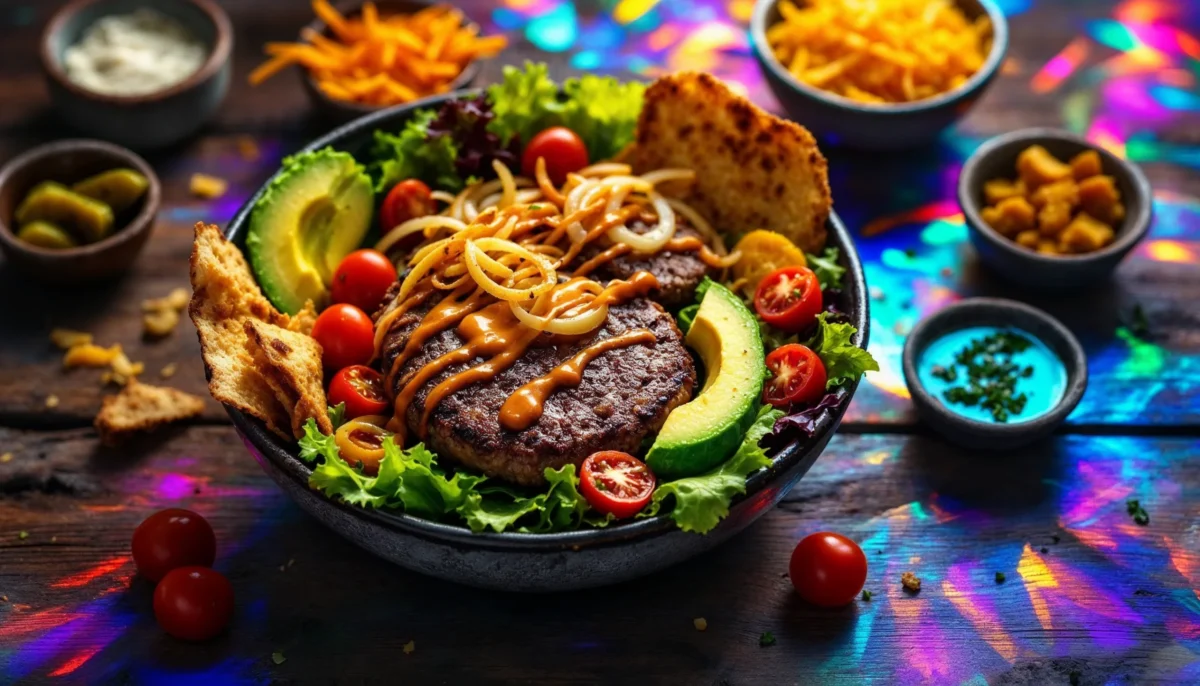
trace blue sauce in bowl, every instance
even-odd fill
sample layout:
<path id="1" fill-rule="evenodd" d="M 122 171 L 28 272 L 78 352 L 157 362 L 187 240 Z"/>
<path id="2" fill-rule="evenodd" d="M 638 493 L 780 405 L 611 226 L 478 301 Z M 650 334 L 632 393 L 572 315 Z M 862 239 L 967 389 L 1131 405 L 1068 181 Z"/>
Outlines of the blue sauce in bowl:
<path id="1" fill-rule="evenodd" d="M 1012 354 L 1009 359 L 1021 369 L 1032 366 L 1032 373 L 1027 377 L 1017 375 L 1016 393 L 1025 393 L 1027 400 L 1022 410 L 1010 414 L 1006 423 L 1012 424 L 1031 420 L 1048 412 L 1058 405 L 1064 396 L 1068 379 L 1065 365 L 1057 355 L 1038 338 L 1020 329 L 1009 327 L 972 327 L 951 332 L 930 343 L 919 356 L 917 365 L 919 381 L 930 394 L 949 410 L 968 419 L 988 423 L 998 423 L 991 411 L 977 404 L 970 406 L 947 400 L 944 394 L 949 388 L 966 386 L 967 376 L 964 366 L 955 364 L 955 359 L 959 352 L 977 340 L 994 334 L 1007 332 L 1024 337 L 1032 344 L 1027 349 Z M 934 369 L 939 366 L 948 368 L 954 366 L 958 374 L 958 380 L 950 382 L 934 374 Z"/>

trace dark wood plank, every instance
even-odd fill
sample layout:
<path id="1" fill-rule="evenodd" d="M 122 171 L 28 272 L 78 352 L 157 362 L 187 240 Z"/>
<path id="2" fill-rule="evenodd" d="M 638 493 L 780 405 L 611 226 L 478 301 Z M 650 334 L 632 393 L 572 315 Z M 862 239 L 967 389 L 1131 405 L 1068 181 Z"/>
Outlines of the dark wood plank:
<path id="1" fill-rule="evenodd" d="M 1085 683 L 1194 679 L 1195 613 L 1200 576 L 1195 507 L 1200 481 L 1195 439 L 1067 437 L 1003 460 L 981 460 L 926 437 L 839 436 L 786 501 L 746 533 L 716 551 L 646 579 L 601 591 L 543 596 L 519 596 L 476 591 L 425 578 L 378 561 L 334 535 L 286 501 L 223 426 L 185 429 L 134 450 L 100 450 L 86 432 L 0 432 L 0 440 L 16 457 L 0 467 L 9 494 L 0 500 L 0 624 L 0 672 L 7 681 L 69 670 L 79 681 L 141 681 L 172 676 L 232 680 L 371 681 L 387 673 L 407 683 L 591 683 L 635 676 L 646 683 L 965 682 L 978 674 L 992 683 L 1065 683 L 1068 672 L 1081 669 Z M 165 506 L 187 506 L 211 518 L 219 539 L 218 565 L 235 585 L 239 609 L 228 635 L 207 645 L 186 645 L 161 636 L 151 617 L 149 584 L 134 578 L 127 545 L 132 529 L 146 514 Z M 790 548 L 801 535 L 821 529 L 841 530 L 864 544 L 873 599 L 835 612 L 818 610 L 798 602 L 785 575 Z M 1138 496 L 1150 513 L 1150 526 L 1136 527 L 1125 512 L 1125 498 Z M 911 569 L 924 580 L 918 596 L 901 593 L 898 576 Z M 757 645 L 766 630 L 779 640 L 772 648 Z M 697 616 L 709 622 L 703 634 L 691 626 Z M 287 660 L 276 667 L 270 655 L 278 650 Z"/>

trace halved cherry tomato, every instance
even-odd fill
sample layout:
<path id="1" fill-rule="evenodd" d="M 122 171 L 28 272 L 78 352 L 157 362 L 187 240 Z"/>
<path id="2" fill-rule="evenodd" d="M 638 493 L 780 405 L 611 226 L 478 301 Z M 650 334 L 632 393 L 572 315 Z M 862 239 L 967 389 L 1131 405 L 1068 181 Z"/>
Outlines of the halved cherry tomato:
<path id="1" fill-rule="evenodd" d="M 854 600 L 864 586 L 867 574 L 867 560 L 862 550 L 855 542 L 840 534 L 829 532 L 812 533 L 800 541 L 791 555 L 789 567 L 789 576 L 795 588 L 804 600 L 822 607 L 833 607 L 844 606 Z"/>
<path id="2" fill-rule="evenodd" d="M 764 384 L 763 400 L 776 408 L 784 408 L 790 405 L 817 401 L 826 391 L 827 373 L 823 363 L 815 352 L 802 344 L 787 344 L 771 352 L 766 359 L 766 365 L 773 377 Z"/>
<path id="3" fill-rule="evenodd" d="M 310 334 L 322 347 L 322 355 L 324 366 L 328 369 L 338 369 L 369 362 L 374 352 L 374 326 L 370 318 L 359 308 L 349 304 L 335 304 L 323 311 L 318 317 Z"/>
<path id="4" fill-rule="evenodd" d="M 228 580 L 220 573 L 209 568 L 192 566 L 176 568 L 168 573 L 158 584 L 154 591 L 153 604 L 154 615 L 160 627 L 173 637 L 189 641 L 204 641 L 217 635 L 228 625 L 233 613 L 233 589 Z"/>
<path id="5" fill-rule="evenodd" d="M 556 186 L 564 183 L 568 173 L 577 171 L 587 166 L 589 161 L 587 148 L 581 138 L 571 130 L 561 126 L 547 129 L 537 134 L 526 144 L 522 157 L 522 172 L 526 177 L 535 178 L 538 157 L 545 158 L 547 175 Z"/>
<path id="6" fill-rule="evenodd" d="M 436 203 L 431 197 L 431 190 L 425 183 L 416 179 L 408 179 L 398 183 L 390 190 L 380 209 L 381 232 L 385 235 L 397 226 L 407 220 L 436 213 Z"/>
<path id="7" fill-rule="evenodd" d="M 139 573 L 151 581 L 158 582 L 172 569 L 188 566 L 210 567 L 215 559 L 216 542 L 212 527 L 201 515 L 185 509 L 169 508 L 152 514 L 137 527 L 132 537 L 132 554 Z"/>
<path id="8" fill-rule="evenodd" d="M 379 415 L 385 413 L 388 408 L 388 401 L 384 391 L 382 375 L 366 365 L 355 365 L 341 369 L 335 374 L 329 386 L 328 401 L 332 407 L 345 402 L 345 420 L 367 415 Z"/>
<path id="9" fill-rule="evenodd" d="M 822 310 L 823 304 L 819 282 L 813 271 L 805 267 L 792 266 L 779 269 L 769 274 L 759 283 L 754 299 L 755 308 L 760 317 L 769 324 L 786 332 L 799 333 L 810 327 Z"/>
<path id="10" fill-rule="evenodd" d="M 362 249 L 350 253 L 342 260 L 332 278 L 331 295 L 333 303 L 349 303 L 369 314 L 378 309 L 387 291 L 397 279 L 397 271 L 390 260 L 383 253 L 370 249 Z"/>
<path id="11" fill-rule="evenodd" d="M 633 516 L 649 503 L 656 485 L 655 476 L 644 463 L 627 453 L 616 451 L 602 451 L 589 456 L 582 464 L 580 474 L 581 492 L 591 507 L 602 514 L 612 514 L 619 519 Z"/>

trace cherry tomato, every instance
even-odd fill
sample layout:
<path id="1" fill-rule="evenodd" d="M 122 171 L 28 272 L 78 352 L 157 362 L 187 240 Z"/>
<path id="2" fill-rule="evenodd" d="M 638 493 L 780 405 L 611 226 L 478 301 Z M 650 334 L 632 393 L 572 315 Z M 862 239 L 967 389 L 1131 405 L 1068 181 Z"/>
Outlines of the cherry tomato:
<path id="1" fill-rule="evenodd" d="M 204 641 L 217 635 L 228 625 L 233 613 L 233 590 L 231 584 L 221 573 L 208 568 L 191 566 L 177 568 L 169 572 L 159 583 L 154 591 L 153 608 L 156 619 L 160 627 L 175 638 L 190 641 Z"/>
<path id="2" fill-rule="evenodd" d="M 522 158 L 522 171 L 525 177 L 535 178 L 537 161 L 539 157 L 545 158 L 546 170 L 549 177 L 556 186 L 564 183 L 568 173 L 578 171 L 588 165 L 588 151 L 583 141 L 576 133 L 565 127 L 552 127 L 537 134 L 529 141 L 524 150 Z"/>
<path id="3" fill-rule="evenodd" d="M 804 600 L 822 607 L 842 607 L 854 600 L 864 586 L 867 574 L 867 560 L 860 547 L 853 541 L 839 534 L 830 532 L 821 532 L 811 534 L 802 539 L 793 551 L 790 561 L 789 574 L 794 587 Z"/>
<path id="4" fill-rule="evenodd" d="M 397 271 L 390 260 L 383 253 L 368 249 L 362 249 L 350 253 L 342 261 L 333 275 L 331 294 L 333 303 L 347 303 L 355 306 L 367 313 L 371 313 L 378 309 L 390 287 L 397 280 Z"/>
<path id="5" fill-rule="evenodd" d="M 311 334 L 323 348 L 323 363 L 327 369 L 339 369 L 369 362 L 374 352 L 374 326 L 369 316 L 356 306 L 342 303 L 330 306 L 319 315 L 313 327 Z"/>
<path id="6" fill-rule="evenodd" d="M 334 375 L 329 387 L 328 402 L 332 407 L 345 402 L 345 419 L 351 419 L 366 415 L 380 415 L 385 413 L 389 405 L 384 391 L 382 375 L 373 369 L 364 365 L 355 365 L 342 369 Z"/>
<path id="7" fill-rule="evenodd" d="M 811 326 L 823 307 L 821 289 L 816 275 L 806 267 L 793 266 L 782 268 L 770 273 L 759 283 L 754 299 L 755 308 L 760 317 L 769 324 L 789 333 L 799 333 Z"/>
<path id="8" fill-rule="evenodd" d="M 827 374 L 824 364 L 812 350 L 802 344 L 787 344 L 771 352 L 766 359 L 766 365 L 773 377 L 764 384 L 763 400 L 776 408 L 784 408 L 790 405 L 817 401 L 824 393 L 826 388 Z"/>
<path id="9" fill-rule="evenodd" d="M 407 179 L 396 184 L 389 192 L 380 208 L 380 221 L 382 233 L 385 235 L 401 223 L 414 218 L 434 214 L 436 210 L 436 203 L 431 197 L 431 190 L 425 183 L 416 179 Z"/>
<path id="10" fill-rule="evenodd" d="M 656 484 L 655 476 L 644 463 L 627 453 L 616 451 L 602 451 L 594 454 L 585 459 L 581 466 L 580 477 L 582 494 L 592 508 L 603 514 L 612 514 L 619 519 L 633 516 L 649 503 Z"/>
<path id="11" fill-rule="evenodd" d="M 144 520 L 135 530 L 132 540 L 132 554 L 139 573 L 151 581 L 158 582 L 171 570 L 179 567 L 192 566 L 206 567 L 211 566 L 215 558 L 216 545 L 214 532 L 209 523 L 199 514 L 185 509 L 171 508 L 154 513 Z"/>

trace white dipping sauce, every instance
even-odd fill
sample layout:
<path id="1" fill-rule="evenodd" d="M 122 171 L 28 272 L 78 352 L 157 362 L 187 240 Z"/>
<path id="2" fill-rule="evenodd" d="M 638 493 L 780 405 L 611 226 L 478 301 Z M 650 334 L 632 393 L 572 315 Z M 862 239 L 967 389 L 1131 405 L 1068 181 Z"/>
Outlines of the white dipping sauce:
<path id="1" fill-rule="evenodd" d="M 152 9 L 142 8 L 130 14 L 103 17 L 88 28 L 80 41 L 65 51 L 63 63 L 68 78 L 78 86 L 97 93 L 115 96 L 137 96 L 164 90 L 185 80 L 200 69 L 208 56 L 207 47 L 178 22 Z"/>

